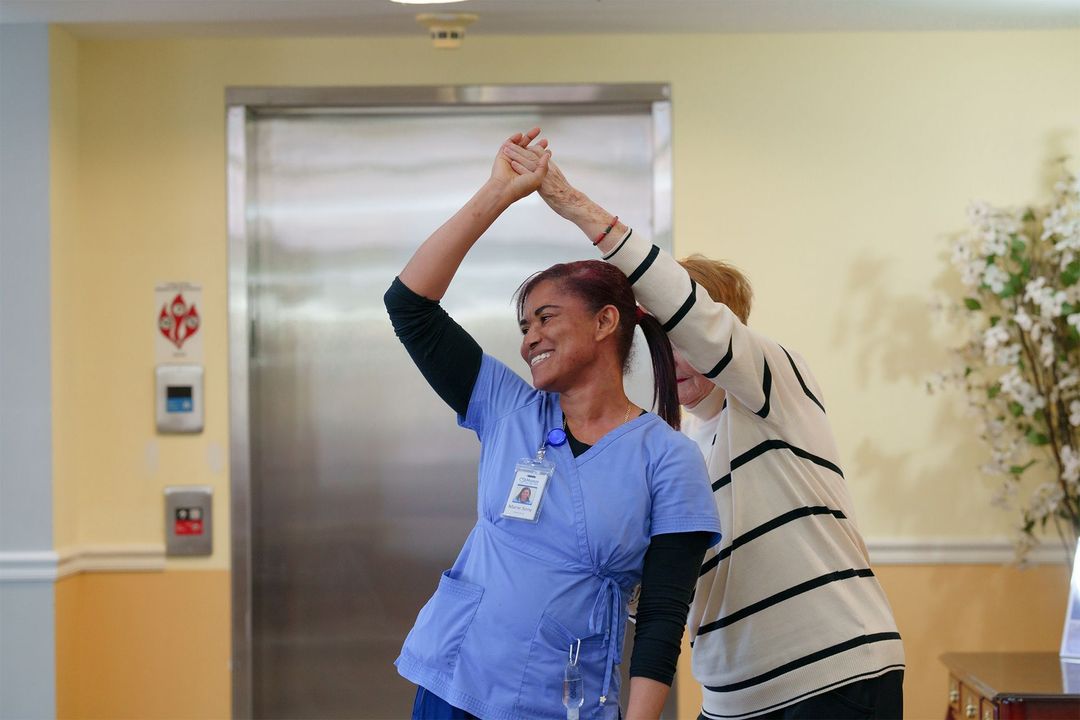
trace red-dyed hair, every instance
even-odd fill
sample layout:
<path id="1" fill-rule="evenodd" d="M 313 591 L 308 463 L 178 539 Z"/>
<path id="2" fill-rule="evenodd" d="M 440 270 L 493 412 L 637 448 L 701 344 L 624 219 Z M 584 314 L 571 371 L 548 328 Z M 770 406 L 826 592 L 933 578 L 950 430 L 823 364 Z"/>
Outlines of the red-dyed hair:
<path id="1" fill-rule="evenodd" d="M 680 428 L 680 418 L 674 362 L 671 344 L 659 321 L 647 312 L 638 320 L 637 306 L 631 285 L 624 274 L 611 264 L 596 260 L 586 260 L 554 265 L 527 278 L 515 293 L 519 321 L 523 318 L 527 296 L 540 282 L 551 281 L 581 299 L 593 314 L 610 304 L 619 311 L 619 320 L 616 332 L 616 351 L 624 373 L 628 370 L 635 324 L 640 324 L 648 346 L 653 369 L 654 390 L 653 403 L 657 408 L 657 414 L 676 430 Z"/>

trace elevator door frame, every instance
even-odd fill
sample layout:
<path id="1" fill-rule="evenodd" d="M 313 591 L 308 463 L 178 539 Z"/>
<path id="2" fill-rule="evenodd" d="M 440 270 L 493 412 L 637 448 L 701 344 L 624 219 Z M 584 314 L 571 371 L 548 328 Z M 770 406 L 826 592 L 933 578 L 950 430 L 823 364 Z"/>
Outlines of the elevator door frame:
<path id="1" fill-rule="evenodd" d="M 247 221 L 248 188 L 251 170 L 249 158 L 252 125 L 259 117 L 332 112 L 338 114 L 479 113 L 511 110 L 552 110 L 580 114 L 621 112 L 650 113 L 653 121 L 653 238 L 662 246 L 671 247 L 672 213 L 671 117 L 670 85 L 646 83 L 638 84 L 526 85 L 415 86 L 403 87 L 241 87 L 226 89 L 228 256 L 230 476 L 231 508 L 232 717 L 238 720 L 253 717 L 252 643 L 251 474 L 249 406 L 249 344 L 255 325 L 248 302 L 248 265 L 251 246 Z"/>

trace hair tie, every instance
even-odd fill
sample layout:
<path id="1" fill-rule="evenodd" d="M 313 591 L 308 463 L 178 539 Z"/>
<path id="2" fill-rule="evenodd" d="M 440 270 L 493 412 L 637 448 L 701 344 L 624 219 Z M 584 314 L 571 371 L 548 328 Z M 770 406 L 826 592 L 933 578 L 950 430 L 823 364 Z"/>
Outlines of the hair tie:
<path id="1" fill-rule="evenodd" d="M 646 314 L 642 307 L 640 305 L 636 305 L 636 323 L 640 324 L 642 320 Z"/>

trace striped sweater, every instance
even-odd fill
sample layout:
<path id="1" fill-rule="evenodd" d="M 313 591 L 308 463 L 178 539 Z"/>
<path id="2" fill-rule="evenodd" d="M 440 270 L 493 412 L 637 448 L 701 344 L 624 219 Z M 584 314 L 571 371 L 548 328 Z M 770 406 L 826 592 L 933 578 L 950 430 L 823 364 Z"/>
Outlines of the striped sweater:
<path id="1" fill-rule="evenodd" d="M 672 257 L 631 231 L 605 258 L 631 278 L 638 301 L 659 319 L 687 360 L 720 387 L 691 411 L 686 427 L 704 449 L 725 539 L 705 556 L 690 613 L 693 676 L 703 685 L 703 718 L 744 718 L 783 707 L 834 688 L 904 667 L 903 647 L 888 601 L 869 564 L 868 553 L 857 526 L 819 387 L 802 358 L 744 325 L 727 306 L 713 301 Z"/>

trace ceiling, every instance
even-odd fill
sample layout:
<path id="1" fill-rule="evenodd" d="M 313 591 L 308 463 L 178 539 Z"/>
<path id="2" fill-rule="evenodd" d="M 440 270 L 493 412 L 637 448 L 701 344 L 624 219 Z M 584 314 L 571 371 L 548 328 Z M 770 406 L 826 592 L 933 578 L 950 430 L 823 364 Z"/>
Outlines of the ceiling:
<path id="1" fill-rule="evenodd" d="M 424 32 L 412 17 L 418 12 L 468 12 L 481 17 L 469 30 L 470 35 L 501 34 L 760 32 L 931 31 L 1080 28 L 1080 0 L 469 0 L 455 4 L 401 5 L 385 0 L 0 0 L 0 23 L 62 23 L 79 36 L 118 37 L 196 35 L 404 35 Z"/>

